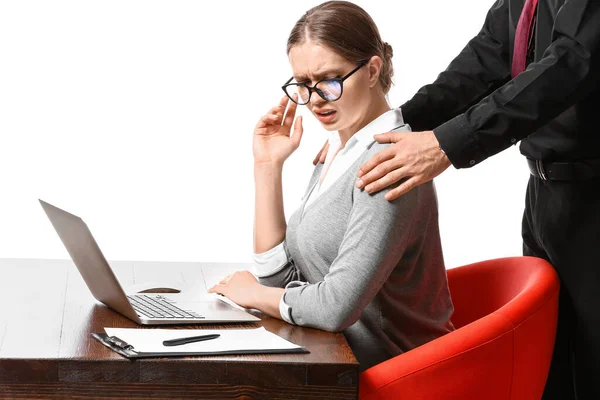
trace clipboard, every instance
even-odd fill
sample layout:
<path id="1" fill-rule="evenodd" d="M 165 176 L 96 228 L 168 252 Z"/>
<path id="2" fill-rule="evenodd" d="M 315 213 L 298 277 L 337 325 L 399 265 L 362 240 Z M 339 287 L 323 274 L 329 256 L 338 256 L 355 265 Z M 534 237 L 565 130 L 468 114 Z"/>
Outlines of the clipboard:
<path id="1" fill-rule="evenodd" d="M 305 347 L 297 345 L 293 348 L 265 349 L 242 349 L 211 351 L 178 351 L 170 349 L 163 351 L 155 351 L 151 352 L 137 351 L 133 344 L 128 343 L 116 336 L 110 336 L 106 333 L 90 333 L 93 338 L 117 353 L 129 359 L 149 358 L 160 357 L 174 357 L 197 356 L 224 355 L 257 354 L 286 354 L 290 353 L 301 354 L 311 353 Z"/>

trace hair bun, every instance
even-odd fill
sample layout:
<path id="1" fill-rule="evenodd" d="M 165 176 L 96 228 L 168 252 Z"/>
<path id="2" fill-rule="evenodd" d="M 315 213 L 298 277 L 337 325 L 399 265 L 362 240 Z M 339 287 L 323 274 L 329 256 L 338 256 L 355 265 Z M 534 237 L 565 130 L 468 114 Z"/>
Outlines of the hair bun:
<path id="1" fill-rule="evenodd" d="M 384 53 L 386 58 L 390 58 L 390 60 L 393 56 L 393 49 L 391 45 L 389 43 L 385 42 L 384 43 Z"/>

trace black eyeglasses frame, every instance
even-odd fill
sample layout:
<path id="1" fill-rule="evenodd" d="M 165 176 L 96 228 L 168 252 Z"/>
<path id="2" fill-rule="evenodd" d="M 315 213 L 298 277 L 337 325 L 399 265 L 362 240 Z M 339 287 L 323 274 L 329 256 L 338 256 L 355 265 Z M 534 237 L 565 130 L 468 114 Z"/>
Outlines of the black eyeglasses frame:
<path id="1" fill-rule="evenodd" d="M 312 92 L 316 92 L 323 100 L 332 102 L 340 99 L 343 93 L 343 82 L 361 68 L 369 62 L 367 61 L 361 61 L 356 68 L 344 76 L 340 78 L 326 78 L 319 81 L 315 83 L 315 85 L 311 87 L 304 83 L 289 83 L 294 79 L 293 76 L 282 86 L 282 89 L 287 96 L 294 102 L 299 105 L 305 105 L 309 103 L 311 98 Z M 340 95 L 336 99 L 332 100 L 327 99 L 322 91 L 317 88 L 317 85 L 325 81 L 337 81 L 340 85 Z M 308 98 L 306 102 L 299 102 L 294 100 L 292 96 L 291 97 L 286 88 L 292 86 L 303 86 L 307 89 L 309 93 Z"/>

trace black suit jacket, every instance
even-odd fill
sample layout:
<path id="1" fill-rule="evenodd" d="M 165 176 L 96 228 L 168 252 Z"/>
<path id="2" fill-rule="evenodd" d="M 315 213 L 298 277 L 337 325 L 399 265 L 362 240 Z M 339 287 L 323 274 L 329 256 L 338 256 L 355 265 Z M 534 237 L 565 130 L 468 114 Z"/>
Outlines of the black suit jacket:
<path id="1" fill-rule="evenodd" d="M 472 166 L 522 140 L 519 150 L 528 157 L 548 161 L 600 158 L 600 129 L 594 120 L 600 113 L 600 0 L 540 0 L 536 10 L 533 46 L 526 70 L 512 80 L 510 75 L 515 31 L 525 0 L 497 0 L 489 11 L 482 29 L 439 76 L 434 83 L 425 86 L 409 101 L 401 106 L 405 120 L 415 130 L 433 130 L 441 146 L 454 166 L 459 168 Z"/>

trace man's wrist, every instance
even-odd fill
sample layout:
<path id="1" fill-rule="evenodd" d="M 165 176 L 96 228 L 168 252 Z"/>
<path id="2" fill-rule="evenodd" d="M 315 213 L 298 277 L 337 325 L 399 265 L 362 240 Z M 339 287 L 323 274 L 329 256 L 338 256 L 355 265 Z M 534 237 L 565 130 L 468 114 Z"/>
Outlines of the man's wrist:
<path id="1" fill-rule="evenodd" d="M 456 168 L 468 168 L 482 161 L 487 158 L 487 154 L 478 141 L 475 134 L 473 134 L 464 114 L 461 114 L 437 127 L 433 130 L 435 137 L 451 163 Z"/>
<path id="2" fill-rule="evenodd" d="M 433 143 L 433 146 L 431 147 L 437 147 L 437 148 L 441 153 L 446 154 L 446 153 L 442 147 L 434 131 L 432 129 L 431 131 L 427 131 L 427 132 L 430 136 L 431 139 Z"/>

